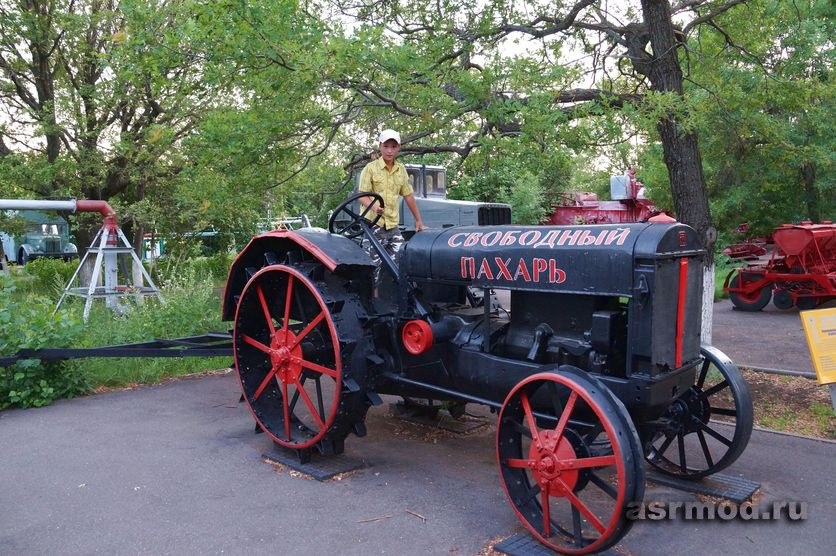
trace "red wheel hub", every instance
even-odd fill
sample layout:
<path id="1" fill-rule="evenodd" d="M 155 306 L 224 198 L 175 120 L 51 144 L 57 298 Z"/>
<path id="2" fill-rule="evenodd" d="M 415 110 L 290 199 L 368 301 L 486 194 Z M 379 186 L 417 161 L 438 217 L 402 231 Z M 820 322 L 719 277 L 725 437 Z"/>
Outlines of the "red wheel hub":
<path id="1" fill-rule="evenodd" d="M 532 442 L 529 451 L 529 458 L 534 464 L 532 471 L 535 478 L 543 490 L 554 496 L 562 496 L 567 486 L 570 491 L 577 483 L 579 475 L 578 469 L 566 468 L 565 462 L 576 460 L 577 455 L 572 445 L 565 435 L 558 440 L 556 430 L 545 430 L 539 432 L 538 437 L 539 442 Z"/>
<path id="2" fill-rule="evenodd" d="M 280 329 L 275 331 L 271 339 L 269 356 L 271 363 L 271 369 L 282 383 L 287 384 L 294 383 L 301 376 L 303 368 L 301 362 L 303 356 L 301 345 L 296 343 L 296 335 L 289 330 L 284 330 Z M 287 346 L 294 346 L 292 349 Z"/>

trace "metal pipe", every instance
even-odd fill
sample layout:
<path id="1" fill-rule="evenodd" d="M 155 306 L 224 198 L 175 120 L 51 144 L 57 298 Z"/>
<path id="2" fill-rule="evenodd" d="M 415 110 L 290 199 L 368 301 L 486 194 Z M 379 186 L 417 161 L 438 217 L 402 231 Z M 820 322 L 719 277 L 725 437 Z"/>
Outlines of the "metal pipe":
<path id="1" fill-rule="evenodd" d="M 393 382 L 421 388 L 428 391 L 460 399 L 469 402 L 488 406 L 497 410 L 501 408 L 502 404 L 497 402 L 462 392 L 408 378 L 391 372 L 385 372 L 382 376 Z"/>
<path id="2" fill-rule="evenodd" d="M 73 200 L 38 200 L 16 199 L 0 199 L 0 210 L 48 210 L 76 212 L 77 201 Z"/>
<path id="3" fill-rule="evenodd" d="M 744 364 L 740 364 L 739 366 L 752 371 L 768 374 L 803 377 L 809 379 L 816 379 L 817 375 L 812 372 L 799 371 L 779 369 L 764 367 L 757 367 Z"/>
<path id="4" fill-rule="evenodd" d="M 111 219 L 115 222 L 116 211 L 105 201 L 99 200 L 38 200 L 16 199 L 0 199 L 0 210 L 43 210 L 68 211 L 72 213 L 81 212 L 98 212 L 106 219 Z"/>
<path id="5" fill-rule="evenodd" d="M 78 212 L 99 212 L 104 218 L 112 218 L 116 215 L 115 211 L 106 201 L 98 200 L 77 200 L 76 203 Z"/>

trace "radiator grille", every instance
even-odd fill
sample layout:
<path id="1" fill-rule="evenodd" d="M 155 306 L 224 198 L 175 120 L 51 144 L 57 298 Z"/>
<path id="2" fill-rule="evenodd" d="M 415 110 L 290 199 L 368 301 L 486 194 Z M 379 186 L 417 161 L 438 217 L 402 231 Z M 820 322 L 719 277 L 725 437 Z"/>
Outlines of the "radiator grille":
<path id="1" fill-rule="evenodd" d="M 511 208 L 507 205 L 502 205 L 498 204 L 492 205 L 488 204 L 479 207 L 478 212 L 478 225 L 502 225 L 511 224 Z"/>
<path id="2" fill-rule="evenodd" d="M 45 253 L 61 253 L 61 240 L 57 238 L 45 238 L 44 241 L 44 249 Z"/>

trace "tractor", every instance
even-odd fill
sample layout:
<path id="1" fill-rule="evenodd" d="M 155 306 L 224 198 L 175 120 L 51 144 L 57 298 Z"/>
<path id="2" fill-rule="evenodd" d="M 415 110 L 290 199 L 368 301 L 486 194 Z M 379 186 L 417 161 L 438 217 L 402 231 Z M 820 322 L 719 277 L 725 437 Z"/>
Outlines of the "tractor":
<path id="1" fill-rule="evenodd" d="M 277 444 L 308 460 L 312 454 L 331 455 L 343 452 L 348 435 L 364 436 L 367 409 L 382 403 L 381 394 L 435 400 L 456 406 L 480 403 L 495 412 L 497 473 L 513 512 L 534 537 L 554 551 L 577 554 L 602 551 L 618 542 L 629 531 L 628 505 L 643 500 L 646 464 L 676 478 L 699 479 L 727 467 L 743 453 L 752 429 L 752 398 L 738 368 L 716 348 L 700 345 L 703 250 L 693 229 L 677 222 L 557 226 L 461 226 L 420 231 L 405 244 L 397 266 L 374 239 L 372 209 L 383 201 L 377 194 L 361 193 L 350 197 L 333 212 L 327 229 L 276 230 L 255 237 L 232 264 L 223 300 L 223 318 L 233 322 L 233 357 L 243 397 L 258 427 Z M 375 290 L 372 260 L 358 243 L 363 238 L 376 249 L 394 287 Z M 473 303 L 472 289 L 508 292 L 511 304 Z M 352 208 L 363 195 L 372 202 L 362 211 Z"/>

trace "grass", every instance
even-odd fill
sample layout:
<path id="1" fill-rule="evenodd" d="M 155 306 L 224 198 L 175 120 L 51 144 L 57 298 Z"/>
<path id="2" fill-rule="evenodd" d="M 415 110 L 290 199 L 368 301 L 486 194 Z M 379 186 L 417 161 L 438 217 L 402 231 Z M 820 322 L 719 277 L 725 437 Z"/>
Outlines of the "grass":
<path id="1" fill-rule="evenodd" d="M 832 404 L 823 404 L 815 401 L 811 406 L 810 411 L 816 422 L 816 427 L 820 430 L 826 430 L 833 425 L 834 419 L 834 410 Z"/>
<path id="2" fill-rule="evenodd" d="M 105 307 L 102 300 L 95 300 L 88 321 L 82 325 L 79 336 L 73 341 L 72 346 L 82 348 L 145 342 L 160 338 L 175 338 L 229 330 L 231 324 L 220 321 L 221 300 L 214 290 L 219 279 L 214 272 L 207 272 L 206 260 L 198 260 L 195 264 L 181 266 L 177 276 L 168 276 L 161 290 L 165 303 L 160 303 L 155 297 L 146 297 L 139 303 L 122 299 L 127 310 L 121 316 Z M 153 384 L 169 378 L 230 367 L 231 357 L 187 357 L 183 358 L 95 358 L 66 361 L 66 370 L 82 375 L 93 390 L 128 387 L 144 384 Z M 33 295 L 47 296 L 56 303 L 62 289 L 61 280 L 52 278 L 34 266 L 32 271 L 40 274 L 30 274 L 27 268 L 13 267 L 13 276 L 17 289 L 13 294 L 21 303 Z M 60 309 L 80 322 L 85 299 L 73 297 L 66 300 Z"/>
<path id="3" fill-rule="evenodd" d="M 742 369 L 753 397 L 755 424 L 765 428 L 828 439 L 836 441 L 836 415 L 833 410 L 827 387 L 818 385 L 816 381 L 801 377 L 776 375 Z"/>
<path id="4" fill-rule="evenodd" d="M 158 338 L 174 338 L 228 330 L 229 324 L 220 321 L 221 301 L 213 291 L 214 283 L 210 280 L 200 280 L 192 278 L 170 284 L 163 289 L 164 305 L 151 297 L 121 317 L 99 304 L 93 312 L 85 328 L 81 347 L 92 347 L 149 341 Z M 184 358 L 116 358 L 76 360 L 70 364 L 84 374 L 95 388 L 106 387 L 110 388 L 155 383 L 167 378 L 181 376 L 207 370 L 228 367 L 231 362 L 229 357 L 188 357 Z"/>
<path id="5" fill-rule="evenodd" d="M 726 278 L 731 271 L 739 266 L 739 264 L 729 259 L 723 255 L 717 255 L 715 258 L 715 285 L 714 298 L 715 302 L 724 299 L 728 298 L 728 293 L 724 291 L 723 287 Z"/>

